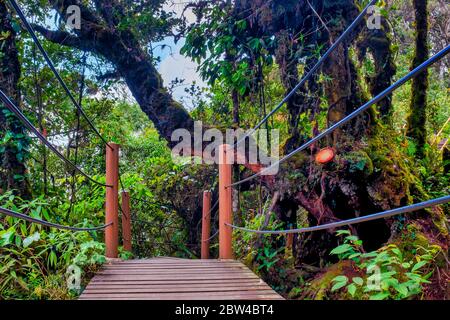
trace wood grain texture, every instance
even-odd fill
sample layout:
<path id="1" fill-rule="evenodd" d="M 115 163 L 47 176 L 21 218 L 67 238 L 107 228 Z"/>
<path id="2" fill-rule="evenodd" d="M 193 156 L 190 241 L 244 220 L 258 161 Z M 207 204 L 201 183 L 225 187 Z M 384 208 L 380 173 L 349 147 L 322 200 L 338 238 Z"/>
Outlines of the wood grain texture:
<path id="1" fill-rule="evenodd" d="M 81 295 L 79 299 L 84 300 L 212 300 L 278 300 L 283 298 L 240 262 L 232 260 L 193 260 L 174 258 L 153 258 L 148 259 L 121 261 L 114 261 L 103 266 L 90 282 Z"/>

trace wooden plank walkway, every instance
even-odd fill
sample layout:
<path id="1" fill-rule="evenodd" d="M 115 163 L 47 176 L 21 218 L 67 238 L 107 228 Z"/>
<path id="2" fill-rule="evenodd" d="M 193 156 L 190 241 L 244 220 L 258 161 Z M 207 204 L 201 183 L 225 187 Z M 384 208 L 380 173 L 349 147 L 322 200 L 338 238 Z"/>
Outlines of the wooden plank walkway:
<path id="1" fill-rule="evenodd" d="M 152 258 L 150 259 L 119 261 L 105 264 L 99 272 L 95 275 L 81 295 L 79 299 L 98 300 L 236 300 L 261 300 L 284 299 L 240 262 L 232 260 L 195 260 L 171 258 Z"/>

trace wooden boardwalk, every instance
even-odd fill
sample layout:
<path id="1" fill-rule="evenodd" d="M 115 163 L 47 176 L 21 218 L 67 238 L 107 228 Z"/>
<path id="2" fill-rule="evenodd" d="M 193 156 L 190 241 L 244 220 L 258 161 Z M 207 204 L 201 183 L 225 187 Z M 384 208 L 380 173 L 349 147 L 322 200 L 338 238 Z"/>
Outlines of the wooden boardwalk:
<path id="1" fill-rule="evenodd" d="M 110 300 L 231 300 L 237 299 L 242 300 L 250 299 L 257 300 L 284 299 L 240 262 L 232 260 L 194 260 L 171 258 L 152 258 L 139 260 L 119 261 L 104 265 L 100 271 L 95 275 L 81 295 L 79 299 Z"/>

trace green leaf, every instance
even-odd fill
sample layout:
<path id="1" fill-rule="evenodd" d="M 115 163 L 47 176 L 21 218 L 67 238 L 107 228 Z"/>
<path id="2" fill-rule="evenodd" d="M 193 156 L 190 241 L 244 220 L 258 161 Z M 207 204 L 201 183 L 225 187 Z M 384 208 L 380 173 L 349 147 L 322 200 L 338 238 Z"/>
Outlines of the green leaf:
<path id="1" fill-rule="evenodd" d="M 352 235 L 350 236 L 348 236 L 347 235 L 346 240 L 353 241 L 357 241 L 360 239 L 356 236 Z"/>
<path id="2" fill-rule="evenodd" d="M 419 262 L 415 264 L 411 270 L 413 272 L 419 269 L 428 263 L 428 261 L 426 261 L 422 260 L 424 261 L 419 261 Z"/>
<path id="3" fill-rule="evenodd" d="M 394 289 L 398 291 L 403 297 L 407 297 L 408 295 L 408 290 L 407 286 L 403 284 L 399 284 L 398 286 L 394 286 Z"/>
<path id="4" fill-rule="evenodd" d="M 332 282 L 336 282 L 335 283 L 331 289 L 332 292 L 339 289 L 343 287 L 347 284 L 348 280 L 349 279 L 345 276 L 341 275 L 342 276 L 338 276 L 333 279 L 332 278 Z"/>
<path id="5" fill-rule="evenodd" d="M 401 264 L 402 267 L 407 269 L 410 268 L 411 264 L 407 262 L 405 262 Z"/>
<path id="6" fill-rule="evenodd" d="M 355 294 L 357 289 L 355 285 L 356 284 L 350 284 L 347 288 L 348 293 L 349 293 L 353 298 Z"/>
<path id="7" fill-rule="evenodd" d="M 389 293 L 381 292 L 379 293 L 378 293 L 374 295 L 370 296 L 370 300 L 383 300 L 388 297 L 389 297 Z"/>
<path id="8" fill-rule="evenodd" d="M 362 278 L 360 277 L 354 277 L 353 276 L 352 281 L 360 286 L 363 285 L 364 282 Z"/>
<path id="9" fill-rule="evenodd" d="M 348 280 L 348 278 L 346 276 L 342 275 L 338 276 L 337 276 L 331 280 L 333 281 L 331 282 L 343 282 L 343 281 L 347 282 Z"/>
<path id="10" fill-rule="evenodd" d="M 402 259 L 402 255 L 401 251 L 397 248 L 392 248 L 391 251 L 397 255 L 400 259 Z"/>
<path id="11" fill-rule="evenodd" d="M 335 283 L 331 289 L 332 293 L 333 292 L 345 286 L 346 284 L 346 282 L 339 282 Z"/>
<path id="12" fill-rule="evenodd" d="M 339 235 L 337 236 L 345 234 L 351 235 L 350 231 L 348 230 L 338 230 L 337 232 L 336 230 L 336 235 Z"/>
<path id="13" fill-rule="evenodd" d="M 11 243 L 12 243 L 14 236 L 15 232 L 15 228 L 14 227 L 10 227 L 9 229 L 2 231 L 0 231 L 0 246 L 5 246 Z"/>
<path id="14" fill-rule="evenodd" d="M 330 253 L 331 254 L 341 254 L 346 252 L 352 249 L 351 245 L 347 244 L 343 244 L 333 249 Z"/>
<path id="15" fill-rule="evenodd" d="M 359 252 L 355 252 L 357 253 L 354 253 L 349 256 L 348 255 L 348 259 L 351 259 L 361 256 L 361 253 Z"/>

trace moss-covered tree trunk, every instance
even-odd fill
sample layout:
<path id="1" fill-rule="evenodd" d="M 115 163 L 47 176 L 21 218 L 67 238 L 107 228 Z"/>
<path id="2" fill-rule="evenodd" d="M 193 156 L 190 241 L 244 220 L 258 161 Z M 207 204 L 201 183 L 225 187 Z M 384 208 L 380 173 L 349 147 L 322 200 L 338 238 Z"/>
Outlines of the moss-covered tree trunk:
<path id="1" fill-rule="evenodd" d="M 111 0 L 95 1 L 95 10 L 85 5 L 79 0 L 49 0 L 50 4 L 64 19 L 68 19 L 67 8 L 72 5 L 80 6 L 81 13 L 81 30 L 75 30 L 76 35 L 63 31 L 53 31 L 38 25 L 33 27 L 51 42 L 76 48 L 103 56 L 113 64 L 117 73 L 123 78 L 142 110 L 154 124 L 161 136 L 171 144 L 171 136 L 173 131 L 179 128 L 183 128 L 193 131 L 193 121 L 182 105 L 175 101 L 163 84 L 162 78 L 156 69 L 151 58 L 144 49 L 131 31 L 119 25 L 122 19 L 126 19 L 122 2 Z"/>
<path id="2" fill-rule="evenodd" d="M 412 80 L 412 96 L 410 108 L 410 115 L 408 119 L 407 135 L 413 139 L 417 147 L 416 155 L 422 159 L 424 156 L 424 147 L 426 143 L 426 110 L 427 108 L 426 97 L 428 85 L 428 71 L 424 71 Z M 428 43 L 428 10 L 427 8 L 428 0 L 413 0 L 415 15 L 415 30 L 416 34 L 415 43 L 415 54 L 412 66 L 414 68 L 416 67 L 428 59 L 429 54 Z"/>
<path id="3" fill-rule="evenodd" d="M 4 106 L 0 102 L 0 193 L 10 190 L 14 190 L 16 194 L 26 199 L 30 197 L 31 191 L 26 174 L 27 172 L 25 163 L 29 141 L 24 128 L 19 120 Z M 11 17 L 6 6 L 6 1 L 0 0 L 0 89 L 14 101 L 16 105 L 20 106 L 20 93 L 18 87 L 18 81 L 20 77 L 20 67 L 18 57 L 18 52 L 16 46 L 16 34 L 11 24 Z"/>

